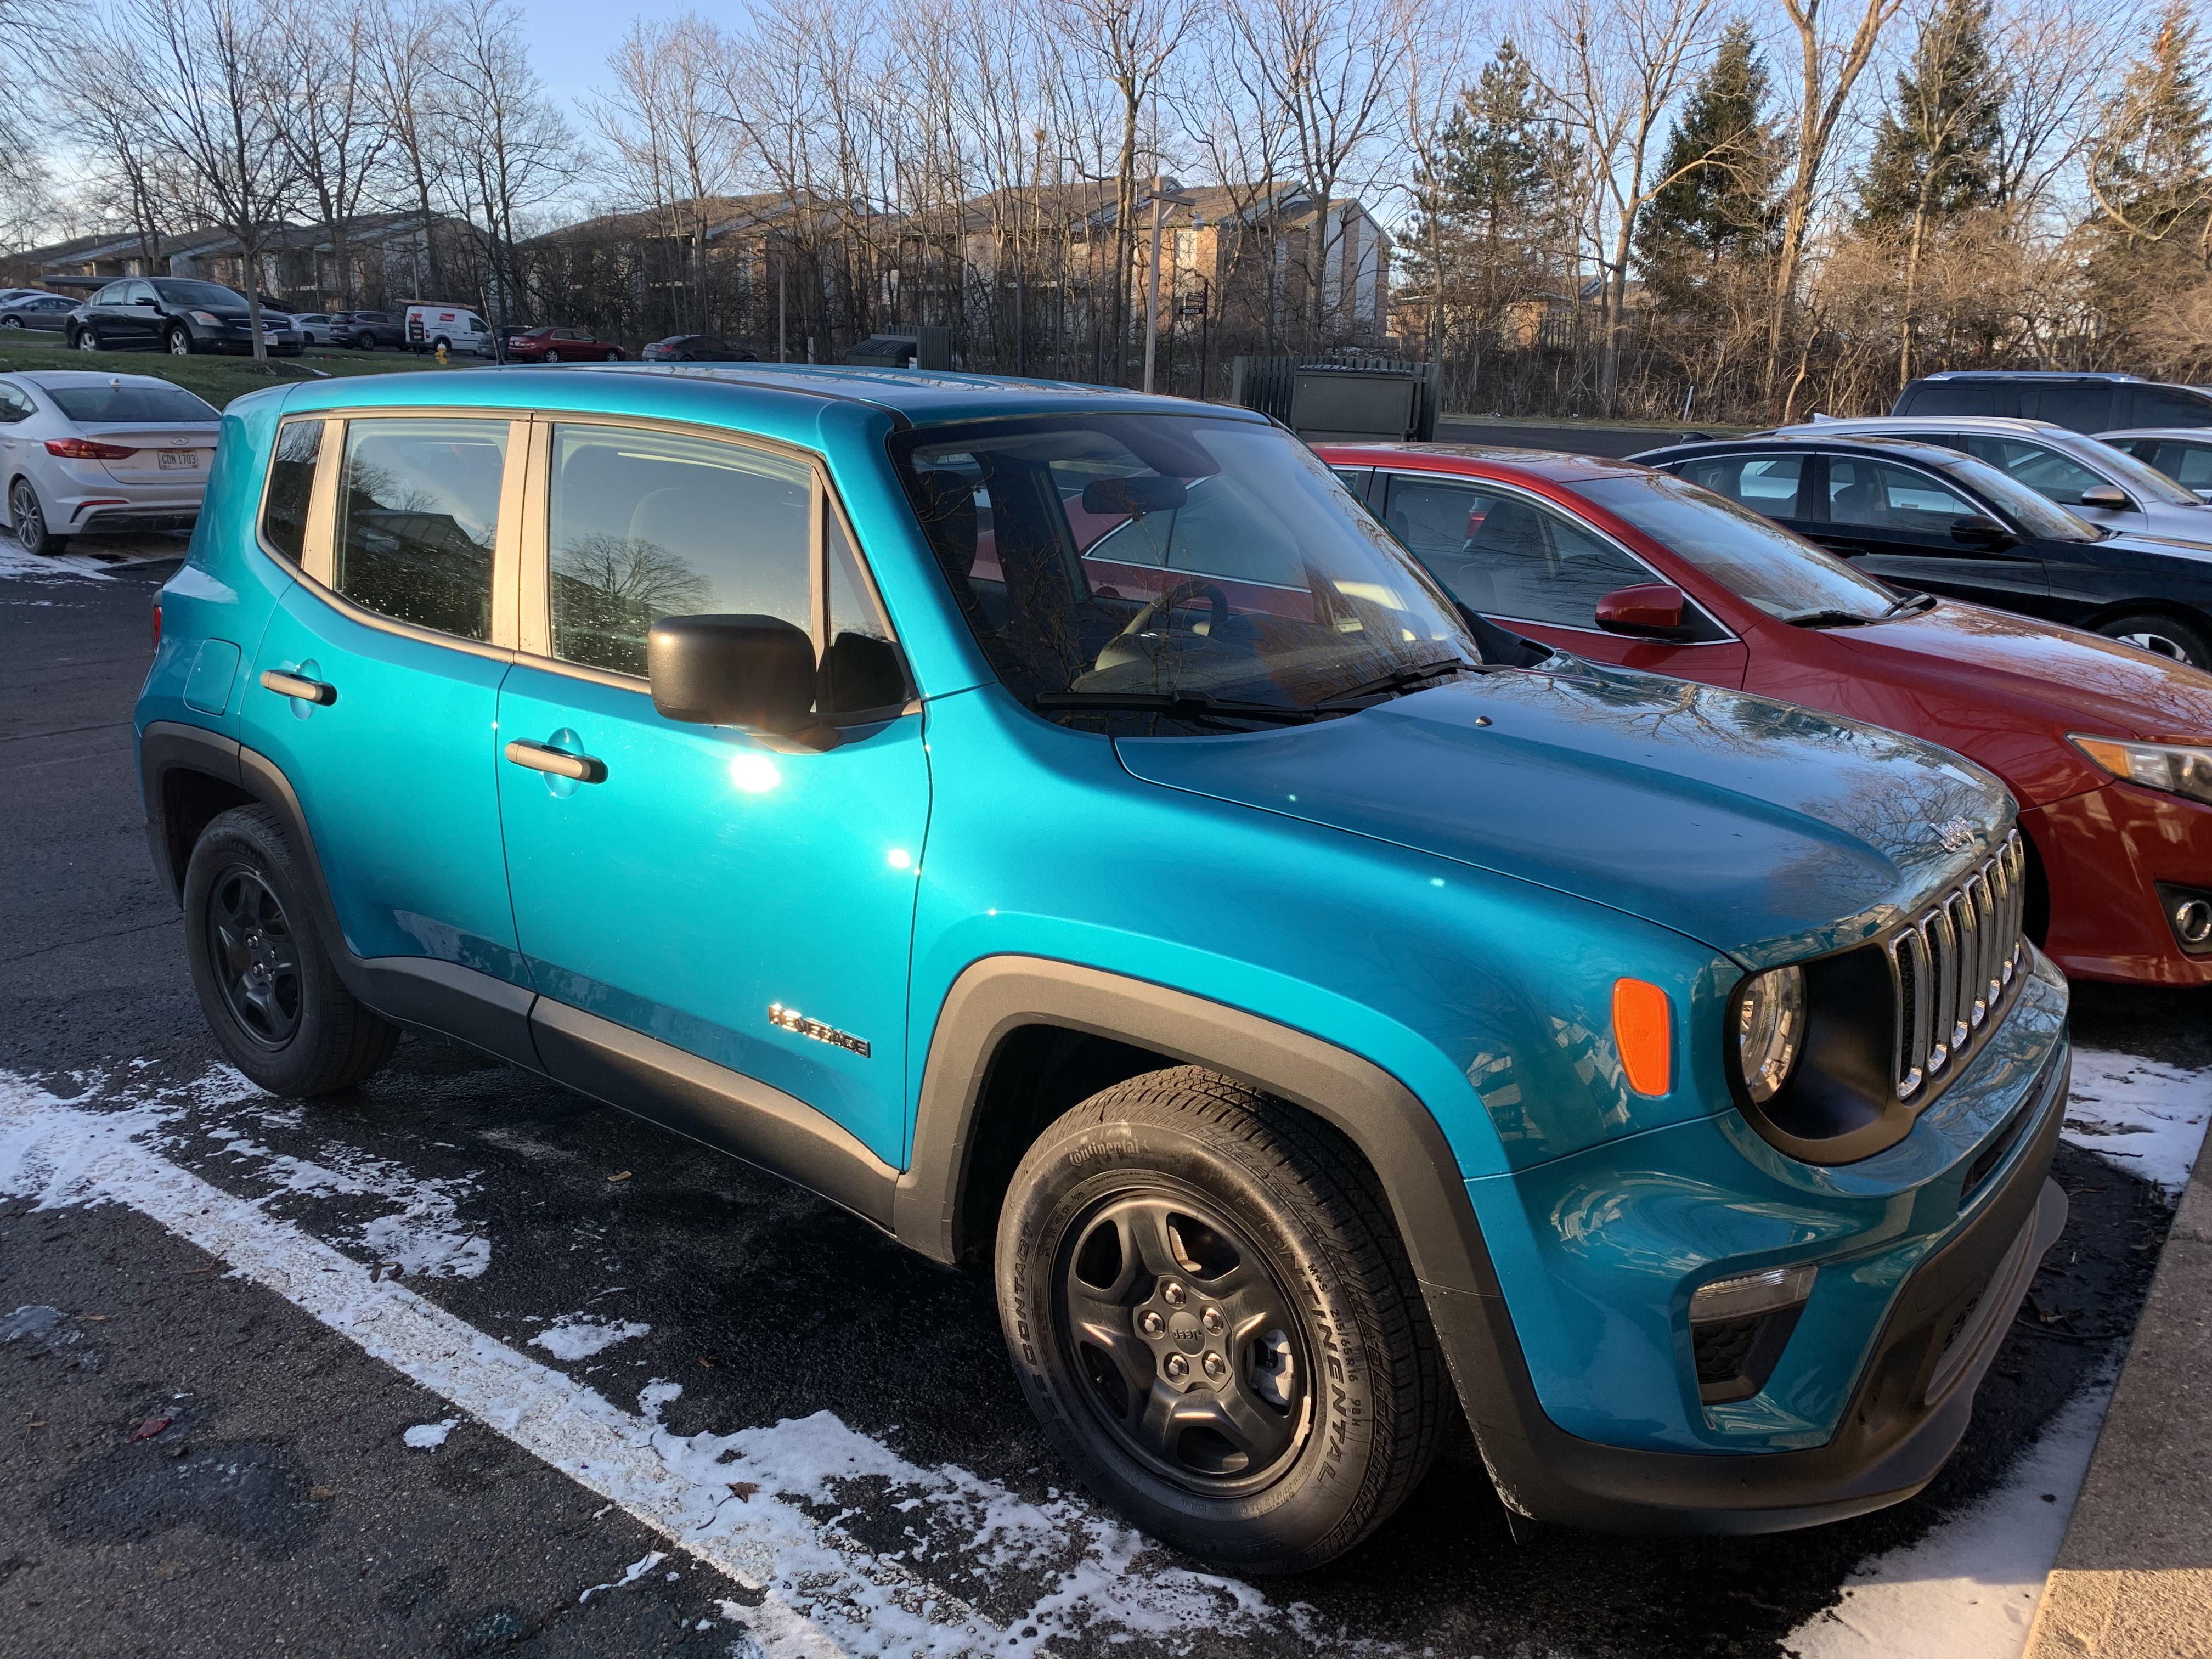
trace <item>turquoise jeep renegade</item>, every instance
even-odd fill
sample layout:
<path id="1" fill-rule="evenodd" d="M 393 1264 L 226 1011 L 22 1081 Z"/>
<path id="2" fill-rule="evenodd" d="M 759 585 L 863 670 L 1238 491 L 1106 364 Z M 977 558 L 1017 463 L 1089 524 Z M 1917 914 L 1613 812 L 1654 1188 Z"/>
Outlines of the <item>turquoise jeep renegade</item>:
<path id="1" fill-rule="evenodd" d="M 224 1052 L 264 1088 L 307 1097 L 362 1084 L 409 1027 L 454 1037 L 801 1183 L 938 1261 L 992 1272 L 1013 1367 L 1069 1466 L 1134 1522 L 1198 1557 L 1252 1572 L 1312 1567 L 1366 1536 L 1423 1476 L 1455 1399 L 1512 1510 L 1590 1528 L 1756 1532 L 1853 1515 L 1915 1493 L 1947 1458 L 2065 1203 L 2046 1176 L 2068 1085 L 2065 984 L 2021 933 L 2030 875 L 2003 790 L 1968 763 L 1909 739 L 1783 705 L 1548 655 L 1463 616 L 1289 434 L 1245 412 L 1055 384 L 755 365 L 485 369 L 273 388 L 232 405 L 188 561 L 166 588 L 137 728 L 153 855 L 184 904 L 196 990 Z M 1564 550 L 1530 580 L 1589 581 Z"/>

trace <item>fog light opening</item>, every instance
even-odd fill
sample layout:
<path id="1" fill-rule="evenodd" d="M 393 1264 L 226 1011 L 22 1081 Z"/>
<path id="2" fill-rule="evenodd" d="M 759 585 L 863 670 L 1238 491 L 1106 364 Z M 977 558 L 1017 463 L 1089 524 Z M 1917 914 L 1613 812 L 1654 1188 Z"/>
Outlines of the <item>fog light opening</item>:
<path id="1" fill-rule="evenodd" d="M 2172 923 L 2175 932 L 2185 946 L 2198 947 L 2212 945 L 2212 902 L 2201 898 L 2190 898 L 2177 903 L 2172 914 Z"/>
<path id="2" fill-rule="evenodd" d="M 1693 1361 L 1701 1401 L 1708 1405 L 1749 1398 L 1765 1388 L 1811 1293 L 1817 1271 L 1812 1265 L 1796 1265 L 1720 1279 L 1700 1287 L 1692 1297 L 1689 1314 Z"/>

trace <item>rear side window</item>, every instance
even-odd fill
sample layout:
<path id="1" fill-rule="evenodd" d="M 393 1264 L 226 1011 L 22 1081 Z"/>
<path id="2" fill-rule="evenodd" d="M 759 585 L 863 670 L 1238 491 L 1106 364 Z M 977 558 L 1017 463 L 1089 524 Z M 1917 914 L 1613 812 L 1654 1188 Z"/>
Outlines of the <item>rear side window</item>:
<path id="1" fill-rule="evenodd" d="M 2138 441 L 2132 451 L 2140 458 L 2146 458 L 2160 471 L 2191 489 L 2212 489 L 2212 446 L 2158 441 L 2154 447 Z"/>
<path id="2" fill-rule="evenodd" d="M 1684 479 L 1768 517 L 1780 519 L 1808 519 L 1812 515 L 1801 507 L 1800 493 L 1806 470 L 1806 459 L 1802 456 L 1749 455 L 1690 459 L 1673 469 Z"/>
<path id="3" fill-rule="evenodd" d="M 1996 414 L 1995 389 L 1989 382 L 1929 380 L 1911 383 L 1900 398 L 1893 411 L 1898 416 L 1981 416 Z"/>
<path id="4" fill-rule="evenodd" d="M 262 518 L 262 534 L 268 544 L 297 564 L 302 558 L 308 507 L 324 430 L 323 422 L 293 422 L 281 426 L 270 470 Z"/>
<path id="5" fill-rule="evenodd" d="M 507 422 L 479 419 L 374 419 L 351 422 L 348 427 L 332 585 L 336 591 L 365 609 L 422 628 L 478 641 L 489 641 L 495 544 L 508 431 Z"/>
<path id="6" fill-rule="evenodd" d="M 27 396 L 10 386 L 0 384 L 0 423 L 14 423 L 28 417 L 36 412 L 35 406 Z"/>
<path id="7" fill-rule="evenodd" d="M 2131 410 L 2124 424 L 2137 427 L 2194 427 L 2212 426 L 2212 399 L 2183 388 L 2162 386 L 2138 386 L 2131 389 Z"/>
<path id="8" fill-rule="evenodd" d="M 2087 434 L 2111 428 L 2114 387 L 2106 382 L 2040 383 L 2024 389 L 2022 414 Z"/>
<path id="9" fill-rule="evenodd" d="M 556 427 L 548 523 L 551 645 L 558 659 L 625 674 L 645 675 L 647 635 L 654 621 L 670 615 L 711 613 L 767 615 L 812 631 L 812 473 L 799 462 L 708 439 L 587 425 Z"/>

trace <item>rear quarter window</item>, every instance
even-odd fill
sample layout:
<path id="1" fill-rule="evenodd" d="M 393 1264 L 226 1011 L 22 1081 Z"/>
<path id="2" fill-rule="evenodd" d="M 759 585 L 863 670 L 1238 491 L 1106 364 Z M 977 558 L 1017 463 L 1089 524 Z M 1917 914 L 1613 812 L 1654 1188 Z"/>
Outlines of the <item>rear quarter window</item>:
<path id="1" fill-rule="evenodd" d="M 293 421 L 280 427 L 270 472 L 261 520 L 262 534 L 265 543 L 297 565 L 302 559 L 307 514 L 324 429 L 322 422 Z"/>

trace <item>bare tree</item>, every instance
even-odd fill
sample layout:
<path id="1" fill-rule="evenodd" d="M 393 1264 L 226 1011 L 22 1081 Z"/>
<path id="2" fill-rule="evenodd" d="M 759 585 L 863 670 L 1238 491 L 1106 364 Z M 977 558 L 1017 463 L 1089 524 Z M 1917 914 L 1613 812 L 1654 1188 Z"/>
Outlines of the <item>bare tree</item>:
<path id="1" fill-rule="evenodd" d="M 394 197 L 404 199 L 418 216 L 421 258 L 414 276 L 418 298 L 447 297 L 439 242 L 433 231 L 435 212 L 432 182 L 442 177 L 449 147 L 447 125 L 438 95 L 441 82 L 434 55 L 445 15 L 436 0 L 366 0 L 368 110 L 381 131 L 387 168 L 396 174 Z"/>
<path id="2" fill-rule="evenodd" d="M 270 56 L 269 97 L 291 170 L 302 193 L 313 202 L 329 242 L 337 287 L 343 308 L 352 308 L 357 289 L 347 244 L 347 225 L 357 214 L 392 137 L 390 130 L 370 119 L 377 75 L 375 19 L 360 8 L 335 13 L 308 0 L 284 0 L 272 13 L 277 43 Z"/>
<path id="3" fill-rule="evenodd" d="M 147 90 L 155 81 L 141 40 L 119 29 L 94 27 L 53 56 L 48 66 L 51 90 L 63 132 L 76 144 L 90 173 L 112 203 L 119 203 L 137 241 L 143 270 L 158 270 L 160 252 L 171 211 L 184 195 L 174 179 L 160 176 L 165 158 Z"/>
<path id="4" fill-rule="evenodd" d="M 266 362 L 259 299 L 264 252 L 281 222 L 295 175 L 278 117 L 271 101 L 273 43 L 265 13 L 234 0 L 130 0 L 129 18 L 145 43 L 148 68 L 155 79 L 147 88 L 149 140 L 172 159 L 189 185 L 199 216 L 230 235 L 239 245 L 253 356 Z"/>

